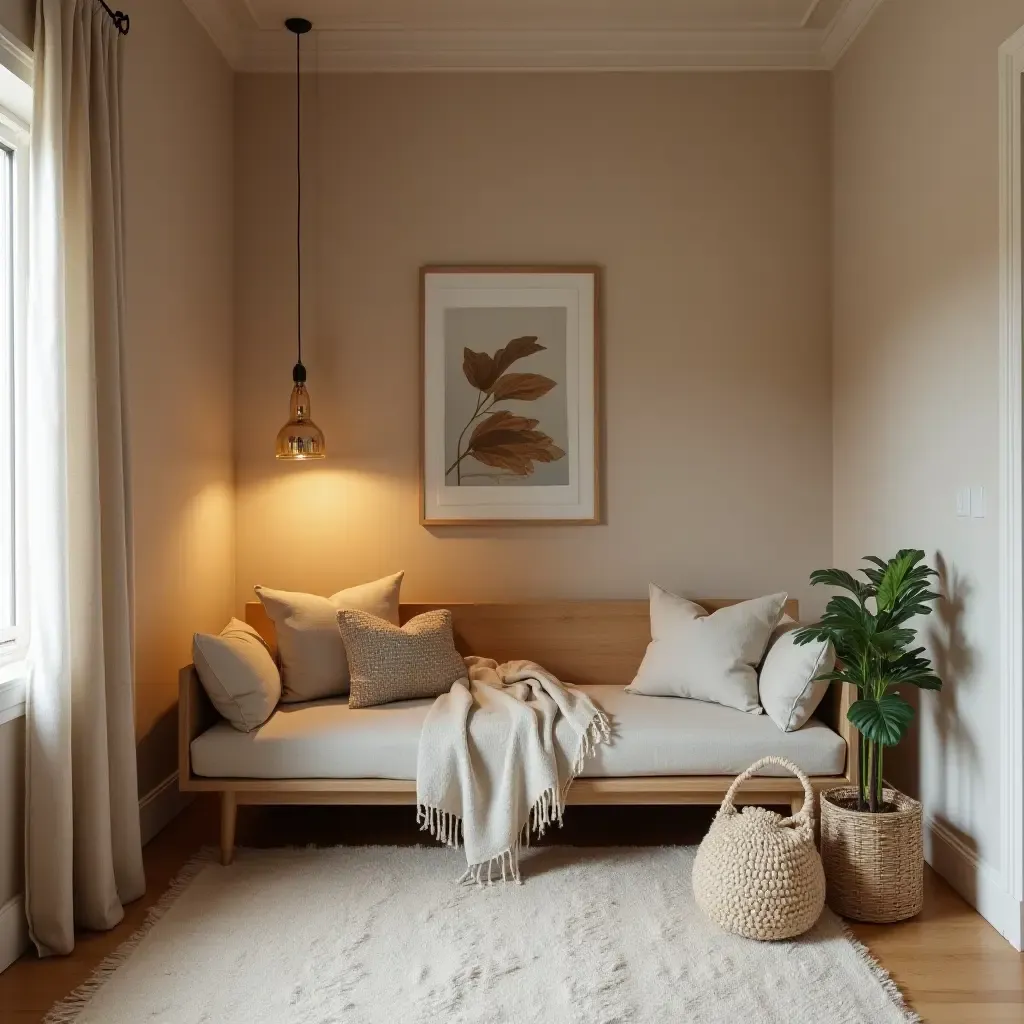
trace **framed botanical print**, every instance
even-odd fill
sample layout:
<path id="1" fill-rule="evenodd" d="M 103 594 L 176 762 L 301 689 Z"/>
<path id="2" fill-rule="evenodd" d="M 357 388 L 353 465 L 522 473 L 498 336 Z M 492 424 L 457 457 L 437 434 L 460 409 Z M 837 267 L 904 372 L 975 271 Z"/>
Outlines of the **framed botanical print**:
<path id="1" fill-rule="evenodd" d="M 594 267 L 469 267 L 424 267 L 421 274 L 422 336 L 422 384 L 421 523 L 431 526 L 501 523 L 599 523 L 599 432 L 597 422 L 599 271 Z"/>

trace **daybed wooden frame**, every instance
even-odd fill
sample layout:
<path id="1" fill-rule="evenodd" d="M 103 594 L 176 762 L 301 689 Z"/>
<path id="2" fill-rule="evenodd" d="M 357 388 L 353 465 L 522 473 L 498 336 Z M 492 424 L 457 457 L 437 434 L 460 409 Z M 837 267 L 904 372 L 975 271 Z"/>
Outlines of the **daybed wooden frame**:
<path id="1" fill-rule="evenodd" d="M 451 608 L 458 646 L 463 653 L 478 653 L 501 660 L 524 658 L 535 660 L 568 682 L 625 685 L 633 678 L 650 639 L 648 601 L 571 600 L 496 604 L 402 604 L 401 621 L 434 608 Z M 414 805 L 416 782 L 381 779 L 273 779 L 200 777 L 191 770 L 190 743 L 218 719 L 191 665 L 180 674 L 179 739 L 179 788 L 185 792 L 219 792 L 221 800 L 220 839 L 222 862 L 228 865 L 233 857 L 238 806 L 265 804 L 325 804 Z M 732 776 L 681 776 L 669 777 L 579 778 L 569 792 L 569 803 L 641 805 L 719 804 L 732 781 Z M 816 793 L 835 786 L 857 784 L 859 744 L 846 716 L 852 697 L 852 687 L 842 686 L 825 699 L 818 714 L 847 741 L 845 774 L 811 779 Z M 804 797 L 798 780 L 790 777 L 754 777 L 742 787 L 738 802 L 801 807 Z M 274 627 L 259 603 L 246 604 L 246 620 L 275 648 Z M 712 611 L 735 601 L 703 599 L 698 602 Z M 797 619 L 797 602 L 789 601 L 786 610 Z"/>

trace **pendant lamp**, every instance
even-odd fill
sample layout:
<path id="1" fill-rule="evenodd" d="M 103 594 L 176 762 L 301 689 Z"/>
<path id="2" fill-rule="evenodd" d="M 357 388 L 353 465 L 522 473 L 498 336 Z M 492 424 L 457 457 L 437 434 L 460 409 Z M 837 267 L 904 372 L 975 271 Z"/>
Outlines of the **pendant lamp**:
<path id="1" fill-rule="evenodd" d="M 300 49 L 301 37 L 312 29 L 312 22 L 301 18 L 290 18 L 285 21 L 285 27 L 296 36 L 296 170 L 297 192 L 296 270 L 297 274 L 297 361 L 293 369 L 293 387 L 290 400 L 289 420 L 278 433 L 276 443 L 276 458 L 295 460 L 326 458 L 324 434 L 310 418 L 310 397 L 305 385 L 306 370 L 302 362 L 302 305 L 301 230 L 302 226 L 301 125 L 301 94 Z"/>

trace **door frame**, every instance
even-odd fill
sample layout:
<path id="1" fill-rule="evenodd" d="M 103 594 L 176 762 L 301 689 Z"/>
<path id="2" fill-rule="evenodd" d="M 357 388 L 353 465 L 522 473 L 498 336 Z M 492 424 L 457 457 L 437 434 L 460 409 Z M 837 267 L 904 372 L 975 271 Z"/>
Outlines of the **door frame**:
<path id="1" fill-rule="evenodd" d="M 1024 937 L 1024 497 L 1022 491 L 1024 396 L 1021 367 L 1024 362 L 1024 201 L 1022 167 L 1024 133 L 1022 93 L 1024 86 L 1024 27 L 1003 43 L 999 50 L 1000 381 L 999 408 L 1000 464 L 999 521 L 1000 695 L 1001 720 L 1000 747 L 1001 874 L 1005 891 L 1011 898 L 1004 921 L 992 922 L 1020 950 Z"/>

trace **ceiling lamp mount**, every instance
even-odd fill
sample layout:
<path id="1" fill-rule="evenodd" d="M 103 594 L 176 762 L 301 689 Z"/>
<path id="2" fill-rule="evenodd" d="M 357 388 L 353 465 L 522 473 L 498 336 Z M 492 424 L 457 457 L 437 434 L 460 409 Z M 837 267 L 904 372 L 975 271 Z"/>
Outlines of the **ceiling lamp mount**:
<path id="1" fill-rule="evenodd" d="M 324 434 L 310 418 L 310 400 L 306 385 L 306 369 L 302 361 L 302 234 L 301 115 L 301 82 L 300 53 L 301 37 L 312 30 L 312 22 L 302 18 L 290 18 L 285 21 L 285 28 L 296 36 L 296 268 L 297 290 L 297 360 L 293 370 L 293 387 L 290 400 L 289 420 L 278 433 L 276 444 L 276 458 L 291 460 L 322 459 L 326 456 Z"/>

